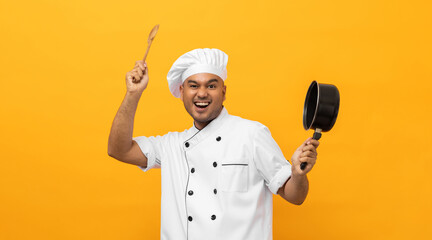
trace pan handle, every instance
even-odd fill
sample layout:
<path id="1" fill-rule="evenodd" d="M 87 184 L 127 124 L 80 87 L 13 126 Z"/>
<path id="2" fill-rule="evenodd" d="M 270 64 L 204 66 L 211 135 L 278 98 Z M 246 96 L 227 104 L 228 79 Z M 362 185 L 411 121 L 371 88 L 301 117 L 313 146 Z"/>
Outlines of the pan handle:
<path id="1" fill-rule="evenodd" d="M 317 128 L 316 130 L 315 128 L 315 131 L 313 135 L 313 139 L 318 140 L 320 139 L 322 135 L 321 133 L 322 129 Z M 307 164 L 307 162 L 302 162 L 300 166 L 301 170 L 304 170 L 306 168 Z"/>

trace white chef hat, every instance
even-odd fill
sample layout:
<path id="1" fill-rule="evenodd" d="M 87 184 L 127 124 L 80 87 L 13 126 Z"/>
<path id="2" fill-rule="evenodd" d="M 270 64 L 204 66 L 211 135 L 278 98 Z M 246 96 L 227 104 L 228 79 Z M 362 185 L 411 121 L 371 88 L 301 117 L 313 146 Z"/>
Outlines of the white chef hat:
<path id="1" fill-rule="evenodd" d="M 174 63 L 168 73 L 167 78 L 170 90 L 173 95 L 178 98 L 180 97 L 180 92 L 179 88 L 182 83 L 190 76 L 198 73 L 209 73 L 217 75 L 225 81 L 227 77 L 227 72 L 226 68 L 228 60 L 228 55 L 222 51 L 218 49 L 213 49 L 205 48 L 203 49 L 196 49 L 188 52 L 179 57 Z"/>

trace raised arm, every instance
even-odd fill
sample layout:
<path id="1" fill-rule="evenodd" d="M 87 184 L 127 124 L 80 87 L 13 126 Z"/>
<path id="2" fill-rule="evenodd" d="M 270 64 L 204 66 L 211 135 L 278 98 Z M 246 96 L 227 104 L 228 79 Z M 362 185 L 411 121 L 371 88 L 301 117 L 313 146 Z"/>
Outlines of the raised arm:
<path id="1" fill-rule="evenodd" d="M 108 141 L 108 155 L 120 161 L 138 166 L 147 167 L 147 157 L 144 155 L 136 142 L 132 140 L 133 136 L 133 130 L 134 118 L 139 100 L 143 92 L 146 88 L 149 80 L 148 73 L 148 69 L 145 63 L 142 61 L 137 61 L 134 68 L 126 74 L 126 81 L 127 91 L 122 103 L 113 121 Z"/>
<path id="2" fill-rule="evenodd" d="M 316 161 L 317 157 L 317 152 L 316 150 L 319 145 L 319 141 L 309 138 L 295 151 L 291 159 L 292 163 L 292 172 L 291 176 L 282 187 L 278 190 L 278 194 L 283 198 L 289 202 L 297 205 L 301 205 L 304 201 L 308 193 L 309 185 L 307 174 L 313 167 Z M 302 162 L 307 162 L 306 168 L 303 170 L 301 170 L 300 166 Z"/>

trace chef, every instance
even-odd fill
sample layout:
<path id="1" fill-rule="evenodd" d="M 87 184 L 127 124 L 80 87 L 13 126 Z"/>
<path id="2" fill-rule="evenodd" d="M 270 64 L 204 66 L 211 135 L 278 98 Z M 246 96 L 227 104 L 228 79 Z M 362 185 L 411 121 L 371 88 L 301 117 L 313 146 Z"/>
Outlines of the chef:
<path id="1" fill-rule="evenodd" d="M 108 155 L 121 161 L 139 166 L 144 171 L 154 168 L 161 168 L 162 189 L 161 204 L 161 239 L 166 240 L 265 240 L 272 239 L 272 194 L 278 194 L 290 203 L 300 205 L 305 200 L 308 190 L 307 174 L 315 164 L 319 142 L 310 138 L 301 144 L 291 158 L 291 164 L 284 156 L 267 127 L 258 122 L 244 119 L 230 114 L 223 104 L 226 96 L 226 87 L 228 55 L 220 50 L 204 48 L 192 50 L 179 57 L 172 66 L 167 76 L 170 91 L 176 97 L 182 100 L 186 110 L 193 119 L 193 126 L 182 132 L 170 132 L 162 136 L 132 137 L 134 117 L 139 100 L 148 83 L 148 68 L 145 62 L 137 61 L 134 69 L 126 74 L 127 93 L 113 121 L 108 144 Z M 299 169 L 302 162 L 308 163 L 304 170 Z"/>

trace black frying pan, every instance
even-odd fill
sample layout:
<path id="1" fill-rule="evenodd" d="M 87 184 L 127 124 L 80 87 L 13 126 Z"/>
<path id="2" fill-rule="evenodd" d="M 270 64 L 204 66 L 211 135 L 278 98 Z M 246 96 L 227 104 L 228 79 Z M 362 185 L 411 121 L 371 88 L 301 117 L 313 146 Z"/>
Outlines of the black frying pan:
<path id="1" fill-rule="evenodd" d="M 303 117 L 303 125 L 306 130 L 310 129 L 314 129 L 313 139 L 319 140 L 321 137 L 321 132 L 326 132 L 332 129 L 336 121 L 339 109 L 340 97 L 339 92 L 336 86 L 329 84 L 320 84 L 316 81 L 313 81 L 310 86 L 307 93 L 304 106 Z M 301 168 L 303 171 L 307 164 L 306 162 L 301 164 Z"/>

